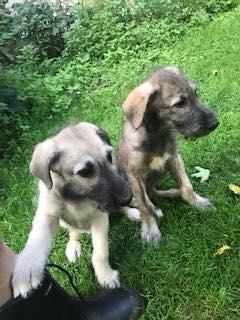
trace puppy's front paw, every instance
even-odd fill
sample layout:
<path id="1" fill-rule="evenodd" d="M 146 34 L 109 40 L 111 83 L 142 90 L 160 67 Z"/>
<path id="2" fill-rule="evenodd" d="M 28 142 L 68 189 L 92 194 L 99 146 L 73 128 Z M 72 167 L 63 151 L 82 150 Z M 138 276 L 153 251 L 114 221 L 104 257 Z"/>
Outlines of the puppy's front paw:
<path id="1" fill-rule="evenodd" d="M 150 223 L 143 222 L 142 225 L 142 233 L 141 231 L 142 241 L 145 243 L 153 243 L 154 245 L 158 245 L 160 242 L 161 238 L 161 234 L 157 224 L 154 218 L 152 218 Z"/>
<path id="2" fill-rule="evenodd" d="M 120 287 L 120 285 L 119 274 L 117 270 L 110 269 L 109 271 L 105 273 L 98 276 L 98 280 L 101 286 L 107 288 L 113 289 L 114 288 Z"/>
<path id="3" fill-rule="evenodd" d="M 12 281 L 13 293 L 14 297 L 16 297 L 20 295 L 24 298 L 26 298 L 28 293 L 33 289 L 37 288 L 41 282 L 43 276 L 44 264 L 38 260 L 33 258 L 34 257 L 29 257 L 23 254 L 19 254 L 21 255 L 17 256 L 15 265 L 13 271 Z"/>
<path id="4" fill-rule="evenodd" d="M 194 205 L 197 207 L 202 209 L 206 211 L 211 211 L 215 210 L 215 208 L 208 198 L 201 197 L 201 196 L 196 193 L 194 193 L 195 197 Z"/>
<path id="5" fill-rule="evenodd" d="M 77 258 L 79 258 L 81 254 L 81 246 L 79 241 L 77 240 L 69 240 L 69 242 L 67 244 L 65 253 L 67 258 L 68 259 L 70 263 L 72 263 L 76 262 Z"/>

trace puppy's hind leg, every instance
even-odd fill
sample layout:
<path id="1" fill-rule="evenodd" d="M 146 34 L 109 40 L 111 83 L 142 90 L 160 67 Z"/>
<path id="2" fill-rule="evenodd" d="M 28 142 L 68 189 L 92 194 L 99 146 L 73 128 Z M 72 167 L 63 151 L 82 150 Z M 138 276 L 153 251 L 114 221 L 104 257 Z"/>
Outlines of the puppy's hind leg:
<path id="1" fill-rule="evenodd" d="M 80 257 L 81 253 L 81 245 L 79 240 L 80 230 L 73 228 L 61 220 L 60 225 L 68 230 L 69 234 L 69 240 L 67 244 L 65 252 L 66 256 L 70 263 L 75 263 L 78 258 Z"/>
<path id="2" fill-rule="evenodd" d="M 166 190 L 159 190 L 155 188 L 153 190 L 156 195 L 160 197 L 165 198 L 176 199 L 181 198 L 181 194 L 179 189 L 175 188 L 170 189 Z"/>

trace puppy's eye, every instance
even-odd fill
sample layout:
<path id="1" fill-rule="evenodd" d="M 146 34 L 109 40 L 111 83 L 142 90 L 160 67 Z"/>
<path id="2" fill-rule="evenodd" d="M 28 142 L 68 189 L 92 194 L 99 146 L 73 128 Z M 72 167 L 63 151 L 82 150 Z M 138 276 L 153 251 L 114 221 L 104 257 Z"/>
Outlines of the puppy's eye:
<path id="1" fill-rule="evenodd" d="M 87 162 L 86 166 L 82 169 L 77 172 L 78 175 L 84 178 L 88 178 L 92 176 L 94 173 L 94 166 L 91 162 Z"/>
<path id="2" fill-rule="evenodd" d="M 185 104 L 185 99 L 183 99 L 178 102 L 174 104 L 174 107 L 178 108 L 182 108 Z"/>
<path id="3" fill-rule="evenodd" d="M 111 151 L 110 153 L 109 151 L 107 154 L 107 159 L 111 164 L 113 162 L 112 155 Z"/>

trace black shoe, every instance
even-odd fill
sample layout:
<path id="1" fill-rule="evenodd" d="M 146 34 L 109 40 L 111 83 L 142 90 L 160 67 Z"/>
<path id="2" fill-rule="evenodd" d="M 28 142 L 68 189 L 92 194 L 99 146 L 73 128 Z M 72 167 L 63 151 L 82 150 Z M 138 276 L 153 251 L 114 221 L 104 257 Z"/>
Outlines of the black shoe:
<path id="1" fill-rule="evenodd" d="M 86 311 L 87 319 L 92 320 L 134 320 L 139 319 L 143 312 L 145 308 L 145 304 L 143 299 L 139 293 L 135 289 L 129 288 L 118 288 L 114 289 L 111 289 L 100 292 L 91 297 L 85 298 L 87 305 Z"/>
<path id="2" fill-rule="evenodd" d="M 42 284 L 36 289 L 31 292 L 30 296 L 25 299 L 18 297 L 9 301 L 0 308 L 0 319 L 3 320 L 136 320 L 141 316 L 145 308 L 145 304 L 141 295 L 135 289 L 120 288 L 104 290 L 93 296 L 82 298 L 74 285 L 70 276 L 63 268 L 51 264 L 67 274 L 73 287 L 78 295 L 78 298 L 71 296 L 65 292 L 51 276 L 47 271 Z"/>

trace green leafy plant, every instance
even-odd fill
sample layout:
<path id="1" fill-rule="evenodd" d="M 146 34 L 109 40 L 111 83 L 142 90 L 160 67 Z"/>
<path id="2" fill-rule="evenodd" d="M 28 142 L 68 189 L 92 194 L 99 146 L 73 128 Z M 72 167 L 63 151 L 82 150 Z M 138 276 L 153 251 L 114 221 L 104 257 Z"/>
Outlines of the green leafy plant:
<path id="1" fill-rule="evenodd" d="M 213 0 L 209 1 L 201 0 L 159 0 L 143 0 L 135 1 L 111 0 L 97 1 L 91 6 L 76 5 L 75 10 L 64 8 L 59 5 L 53 7 L 43 0 L 36 4 L 31 1 L 27 1 L 23 4 L 14 6 L 14 14 L 10 15 L 4 6 L 4 1 L 0 0 L 1 19 L 0 24 L 0 58 L 4 66 L 4 70 L 0 74 L 0 82 L 9 87 L 15 88 L 24 110 L 24 114 L 9 113 L 9 110 L 2 109 L 1 122 L 6 122 L 9 117 L 13 126 L 18 127 L 15 131 L 20 139 L 31 139 L 31 124 L 40 123 L 53 118 L 57 121 L 67 118 L 81 106 L 81 110 L 88 110 L 89 106 L 93 106 L 93 97 L 117 83 L 112 71 L 122 67 L 121 77 L 125 74 L 130 74 L 133 79 L 135 75 L 131 69 L 131 65 L 138 65 L 138 70 L 143 70 L 150 61 L 155 64 L 159 64 L 159 57 L 167 57 L 169 50 L 192 28 L 206 24 L 215 16 L 221 12 L 230 10 L 236 6 L 239 0 Z M 12 144 L 17 135 L 12 134 L 13 140 L 9 139 L 11 130 L 6 127 L 7 144 Z M 124 83 L 129 81 L 130 76 L 127 76 Z M 115 91 L 123 90 L 118 87 Z"/>
<path id="2" fill-rule="evenodd" d="M 33 58 L 38 62 L 46 58 L 54 58 L 60 55 L 64 47 L 64 42 L 63 35 L 67 30 L 74 19 L 74 18 L 70 10 L 66 10 L 59 5 L 52 6 L 46 1 L 33 2 L 33 1 L 28 0 L 21 4 L 15 4 L 12 8 L 11 12 L 1 5 L 1 9 L 3 18 L 0 25 L 1 30 L 0 37 L 0 46 L 4 47 L 8 55 L 14 56 L 18 62 L 23 62 Z M 31 53 L 29 57 L 29 52 Z"/>

